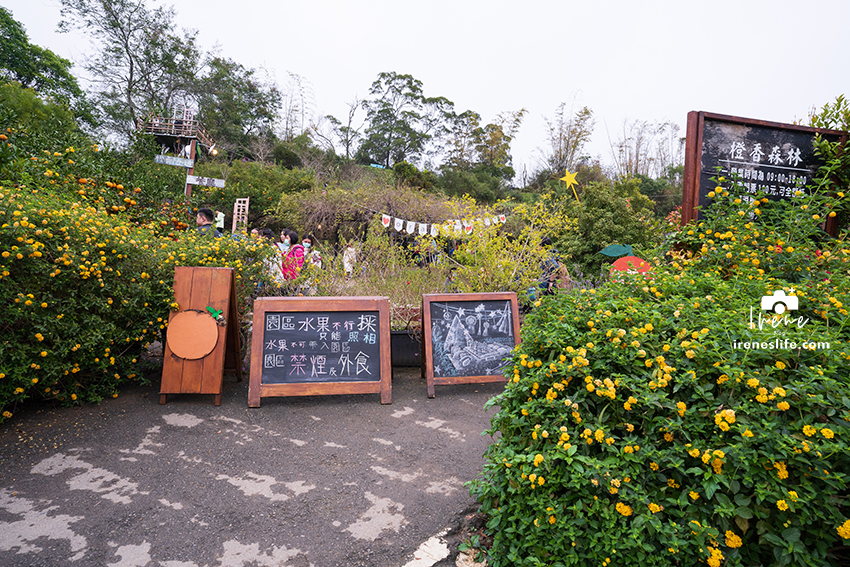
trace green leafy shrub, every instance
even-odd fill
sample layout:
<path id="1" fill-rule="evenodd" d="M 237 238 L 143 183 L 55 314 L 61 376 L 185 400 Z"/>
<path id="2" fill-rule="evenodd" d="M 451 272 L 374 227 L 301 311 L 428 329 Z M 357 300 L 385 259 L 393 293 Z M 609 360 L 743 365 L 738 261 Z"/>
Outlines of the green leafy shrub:
<path id="1" fill-rule="evenodd" d="M 583 187 L 580 196 L 581 202 L 569 199 L 570 194 L 564 196 L 570 204 L 569 214 L 575 219 L 569 230 L 563 230 L 551 237 L 559 250 L 571 257 L 571 262 L 578 265 L 584 273 L 597 274 L 604 263 L 611 259 L 597 253 L 610 244 L 632 245 L 639 249 L 652 248 L 660 239 L 660 232 L 653 215 L 653 204 L 648 197 L 640 193 L 640 180 L 632 178 L 614 184 L 593 182 Z"/>
<path id="2" fill-rule="evenodd" d="M 850 469 L 850 398 L 847 394 L 850 328 L 847 306 L 850 301 L 850 248 L 845 231 L 836 239 L 818 242 L 820 222 L 848 200 L 824 179 L 815 194 L 781 202 L 758 199 L 750 203 L 734 192 L 718 189 L 705 221 L 682 229 L 680 250 L 658 260 L 649 276 L 624 276 L 599 288 L 547 299 L 526 318 L 506 390 L 490 402 L 499 406 L 490 433 L 501 437 L 488 448 L 483 475 L 472 484 L 494 538 L 488 561 L 492 566 L 591 565 L 833 565 L 849 535 L 848 476 Z M 780 290 L 798 297 L 799 309 L 774 318 L 761 309 L 761 299 Z"/>
<path id="3" fill-rule="evenodd" d="M 245 313 L 259 284 L 270 279 L 263 262 L 276 253 L 272 247 L 255 239 L 207 238 L 195 233 L 193 216 L 188 212 L 189 204 L 168 205 L 174 194 L 148 164 L 123 165 L 119 152 L 105 152 L 96 147 L 45 149 L 28 156 L 30 140 L 25 133 L 10 126 L 5 138 L 19 145 L 13 164 L 0 170 L 0 302 L 4 313 L 0 329 L 0 421 L 10 418 L 16 404 L 28 398 L 48 398 L 67 404 L 95 401 L 117 393 L 119 384 L 143 377 L 138 365 L 143 348 L 162 335 L 172 301 L 174 267 L 180 265 L 234 267 L 240 312 Z M 131 190 L 108 178 L 109 172 L 131 176 L 142 184 Z M 93 177 L 93 172 L 107 177 Z"/>

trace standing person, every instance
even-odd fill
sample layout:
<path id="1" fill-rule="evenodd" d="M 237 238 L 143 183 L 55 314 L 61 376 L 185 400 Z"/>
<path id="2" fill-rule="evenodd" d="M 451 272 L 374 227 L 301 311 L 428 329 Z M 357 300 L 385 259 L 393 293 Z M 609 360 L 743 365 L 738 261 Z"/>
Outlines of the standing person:
<path id="1" fill-rule="evenodd" d="M 356 259 L 356 251 L 351 241 L 349 241 L 346 246 L 345 250 L 343 254 L 343 264 L 346 276 L 350 278 L 353 274 L 353 270 Z"/>
<path id="2" fill-rule="evenodd" d="M 280 242 L 275 243 L 275 245 L 278 249 L 282 257 L 283 257 L 288 253 L 292 243 L 288 234 L 288 229 L 282 229 L 280 235 Z"/>
<path id="3" fill-rule="evenodd" d="M 215 215 L 215 224 L 217 229 L 223 234 L 224 230 L 225 216 L 223 212 L 216 210 Z"/>
<path id="4" fill-rule="evenodd" d="M 547 254 L 541 264 L 541 275 L 538 281 L 538 286 L 541 291 L 541 295 L 554 295 L 556 287 L 556 281 L 560 272 L 560 268 L 559 255 L 556 249 L 552 247 L 552 243 L 550 237 L 544 236 L 541 240 L 540 244 L 543 249 L 547 250 Z"/>
<path id="5" fill-rule="evenodd" d="M 278 285 L 278 288 L 284 282 L 284 278 L 282 268 L 282 257 L 279 255 L 275 255 L 265 260 L 265 270 Z M 275 250 L 279 250 L 274 242 L 275 236 L 273 231 L 269 228 L 263 228 L 257 232 L 263 243 L 268 243 L 269 246 L 275 246 Z"/>
<path id="6" fill-rule="evenodd" d="M 282 259 L 282 270 L 284 278 L 288 280 L 293 280 L 297 278 L 304 264 L 305 253 L 304 248 L 298 241 L 298 236 L 296 232 L 291 230 L 284 230 L 285 236 L 283 242 L 284 246 L 288 245 Z"/>
<path id="7" fill-rule="evenodd" d="M 198 233 L 204 235 L 211 234 L 216 237 L 221 237 L 222 233 L 220 232 L 213 226 L 214 214 L 212 210 L 208 208 L 200 208 L 196 216 L 197 229 Z"/>
<path id="8" fill-rule="evenodd" d="M 322 268 L 322 259 L 320 251 L 317 248 L 317 243 L 314 236 L 312 234 L 308 234 L 303 238 L 301 243 L 304 248 L 305 256 L 305 263 L 320 269 Z"/>

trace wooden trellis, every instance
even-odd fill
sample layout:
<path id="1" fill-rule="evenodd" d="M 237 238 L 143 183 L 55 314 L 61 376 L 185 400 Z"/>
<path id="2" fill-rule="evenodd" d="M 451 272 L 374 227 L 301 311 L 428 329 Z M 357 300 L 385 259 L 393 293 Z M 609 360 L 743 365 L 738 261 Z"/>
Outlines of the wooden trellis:
<path id="1" fill-rule="evenodd" d="M 233 216 L 232 233 L 234 234 L 238 231 L 247 232 L 248 224 L 248 218 L 249 198 L 238 198 L 234 205 Z"/>

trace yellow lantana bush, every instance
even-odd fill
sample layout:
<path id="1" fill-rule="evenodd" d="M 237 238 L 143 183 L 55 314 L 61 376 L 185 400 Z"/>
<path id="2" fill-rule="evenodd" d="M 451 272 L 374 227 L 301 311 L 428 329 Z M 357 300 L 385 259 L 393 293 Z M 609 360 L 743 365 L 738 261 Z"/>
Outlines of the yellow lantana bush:
<path id="1" fill-rule="evenodd" d="M 154 341 L 162 339 L 170 310 L 178 308 L 172 295 L 175 266 L 221 266 L 235 268 L 238 310 L 246 314 L 258 286 L 271 283 L 264 259 L 276 256 L 275 248 L 256 238 L 214 238 L 210 235 L 200 235 L 193 229 L 172 232 L 164 237 L 158 227 L 133 222 L 124 214 L 114 214 L 104 205 L 97 206 L 48 192 L 50 188 L 0 188 L 0 302 L 3 314 L 0 330 L 0 422 L 12 417 L 17 405 L 27 398 L 56 400 L 64 404 L 83 403 L 117 395 L 120 384 L 144 378 L 144 370 L 139 367 L 142 351 Z"/>
<path id="2" fill-rule="evenodd" d="M 831 238 L 818 225 L 833 212 L 847 209 L 849 199 L 826 180 L 816 189 L 780 203 L 718 186 L 704 220 L 681 229 L 675 249 L 659 251 L 650 274 L 625 276 L 595 289 L 547 298 L 526 318 L 505 391 L 489 403 L 499 407 L 489 432 L 498 439 L 487 450 L 485 471 L 472 484 L 493 539 L 488 554 L 489 566 L 644 565 L 834 565 L 850 534 L 848 488 L 850 465 L 850 344 L 850 246 L 846 230 Z"/>

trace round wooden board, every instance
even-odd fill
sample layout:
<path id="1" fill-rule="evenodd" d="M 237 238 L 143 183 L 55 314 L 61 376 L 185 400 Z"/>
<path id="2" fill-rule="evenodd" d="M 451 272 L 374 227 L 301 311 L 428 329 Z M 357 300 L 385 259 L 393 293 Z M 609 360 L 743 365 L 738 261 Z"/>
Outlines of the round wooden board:
<path id="1" fill-rule="evenodd" d="M 181 358 L 191 360 L 203 358 L 213 351 L 218 340 L 219 328 L 215 321 L 209 314 L 195 311 L 184 311 L 175 315 L 169 324 L 167 334 L 167 344 L 173 354 Z"/>

